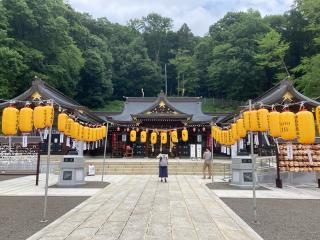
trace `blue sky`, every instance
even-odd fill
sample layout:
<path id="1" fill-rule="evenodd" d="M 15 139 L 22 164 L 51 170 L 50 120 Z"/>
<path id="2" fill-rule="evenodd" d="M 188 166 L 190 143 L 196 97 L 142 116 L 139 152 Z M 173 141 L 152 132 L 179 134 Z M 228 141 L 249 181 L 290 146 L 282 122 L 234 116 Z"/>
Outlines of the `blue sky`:
<path id="1" fill-rule="evenodd" d="M 177 30 L 183 23 L 187 23 L 195 35 L 202 36 L 207 33 L 209 26 L 224 16 L 228 11 L 245 11 L 250 8 L 256 9 L 260 11 L 262 15 L 278 14 L 289 10 L 295 0 L 66 0 L 73 8 L 79 11 L 88 13 L 95 17 L 106 17 L 110 21 L 122 24 L 126 24 L 129 19 L 136 18 L 140 18 L 151 12 L 155 12 L 174 20 L 174 29 Z"/>

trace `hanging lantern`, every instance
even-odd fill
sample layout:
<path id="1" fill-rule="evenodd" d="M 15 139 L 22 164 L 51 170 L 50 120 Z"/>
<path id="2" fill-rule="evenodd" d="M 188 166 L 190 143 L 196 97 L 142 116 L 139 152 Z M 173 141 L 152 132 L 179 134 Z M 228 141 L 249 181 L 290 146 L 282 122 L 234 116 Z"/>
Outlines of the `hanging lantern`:
<path id="1" fill-rule="evenodd" d="M 94 134 L 95 136 L 94 132 L 94 128 L 92 127 L 90 127 L 89 130 L 89 141 L 92 142 L 93 142 L 95 138 Z"/>
<path id="2" fill-rule="evenodd" d="M 297 139 L 299 143 L 306 144 L 313 144 L 315 141 L 315 128 L 314 117 L 312 113 L 310 111 L 302 110 L 303 111 L 299 111 L 296 115 L 297 135 Z"/>
<path id="3" fill-rule="evenodd" d="M 203 126 L 202 131 L 205 132 L 206 130 L 205 126 L 204 128 Z"/>
<path id="4" fill-rule="evenodd" d="M 103 125 L 102 127 L 101 125 L 102 132 L 102 136 L 100 137 L 105 138 L 106 137 L 107 131 L 107 127 Z"/>
<path id="5" fill-rule="evenodd" d="M 244 120 L 241 118 L 236 121 L 237 128 L 237 132 L 239 136 L 239 138 L 243 138 L 246 137 L 246 130 L 244 126 Z"/>
<path id="6" fill-rule="evenodd" d="M 188 140 L 188 133 L 187 129 L 183 129 L 182 132 L 182 141 L 187 142 Z"/>
<path id="7" fill-rule="evenodd" d="M 226 144 L 231 145 L 233 145 L 234 144 L 236 140 L 233 138 L 233 134 L 232 129 L 229 129 L 228 132 L 228 143 Z"/>
<path id="8" fill-rule="evenodd" d="M 84 127 L 85 126 L 81 125 L 79 127 L 78 139 L 77 140 L 82 141 L 86 140 L 84 138 Z"/>
<path id="9" fill-rule="evenodd" d="M 284 140 L 290 141 L 295 139 L 296 137 L 296 129 L 295 118 L 295 114 L 292 112 L 286 110 L 285 112 L 280 113 L 280 130 L 281 138 Z"/>
<path id="10" fill-rule="evenodd" d="M 157 136 L 156 132 L 152 132 L 150 136 L 151 138 L 151 144 L 156 144 L 157 142 Z"/>
<path id="11" fill-rule="evenodd" d="M 268 118 L 269 132 L 270 136 L 275 137 L 279 137 L 281 136 L 280 127 L 280 113 L 274 110 L 269 113 Z"/>
<path id="12" fill-rule="evenodd" d="M 42 129 L 46 127 L 46 108 L 43 106 L 37 106 L 36 108 L 35 106 L 33 113 L 33 117 L 34 127 L 37 129 Z"/>
<path id="13" fill-rule="evenodd" d="M 162 144 L 166 144 L 167 142 L 167 133 L 165 132 L 161 132 L 160 137 L 161 135 L 161 142 Z"/>
<path id="14" fill-rule="evenodd" d="M 174 143 L 178 143 L 178 135 L 177 130 L 173 130 L 171 133 L 171 141 Z"/>
<path id="15" fill-rule="evenodd" d="M 4 135 L 10 136 L 15 135 L 17 134 L 18 126 L 19 114 L 19 110 L 16 108 L 12 106 L 11 106 L 4 108 L 2 115 L 2 131 Z"/>
<path id="16" fill-rule="evenodd" d="M 54 117 L 54 107 L 51 105 L 47 105 L 43 107 L 45 108 L 45 127 L 51 127 L 53 125 Z"/>
<path id="17" fill-rule="evenodd" d="M 142 143 L 146 143 L 147 138 L 147 134 L 146 131 L 142 130 L 140 133 L 140 142 Z"/>
<path id="18" fill-rule="evenodd" d="M 196 128 L 194 126 L 193 131 L 194 132 L 196 132 Z"/>
<path id="19" fill-rule="evenodd" d="M 211 137 L 214 138 L 215 138 L 215 127 L 213 126 L 211 126 Z"/>
<path id="20" fill-rule="evenodd" d="M 130 130 L 129 128 L 126 129 L 128 133 Z"/>
<path id="21" fill-rule="evenodd" d="M 268 131 L 269 128 L 268 123 L 268 117 L 269 111 L 267 109 L 263 108 L 262 108 L 258 110 L 257 109 L 258 121 L 258 127 L 259 131 L 264 132 Z"/>
<path id="22" fill-rule="evenodd" d="M 228 143 L 228 130 L 223 130 L 222 133 L 222 143 L 223 145 L 227 145 Z"/>
<path id="23" fill-rule="evenodd" d="M 71 131 L 70 129 L 71 136 L 73 139 L 77 139 L 78 137 L 78 133 L 80 125 L 78 122 L 73 122 L 71 125 Z"/>
<path id="24" fill-rule="evenodd" d="M 138 127 L 137 126 L 136 131 L 138 133 L 140 131 Z"/>
<path id="25" fill-rule="evenodd" d="M 231 135 L 233 140 L 236 141 L 239 139 L 239 135 L 237 130 L 237 126 L 236 123 L 232 123 L 234 124 L 231 124 Z"/>
<path id="26" fill-rule="evenodd" d="M 68 118 L 67 114 L 63 113 L 59 113 L 61 114 L 58 114 L 58 131 L 63 132 L 64 132 L 66 127 L 66 123 L 68 119 Z"/>
<path id="27" fill-rule="evenodd" d="M 130 133 L 130 140 L 131 142 L 135 142 L 136 140 L 136 133 L 138 133 L 134 130 L 131 130 Z"/>
<path id="28" fill-rule="evenodd" d="M 90 140 L 90 128 L 87 126 L 85 126 L 83 130 L 83 137 L 84 141 L 89 142 Z"/>
<path id="29" fill-rule="evenodd" d="M 19 128 L 20 132 L 25 133 L 29 133 L 32 131 L 33 127 L 33 111 L 29 106 L 23 107 L 25 108 L 20 109 L 19 116 Z"/>
<path id="30" fill-rule="evenodd" d="M 250 113 L 249 111 L 245 111 L 243 114 L 244 123 L 244 127 L 246 131 L 250 131 Z"/>
<path id="31" fill-rule="evenodd" d="M 119 132 L 120 131 L 120 127 L 117 127 L 117 131 Z"/>
<path id="32" fill-rule="evenodd" d="M 258 115 L 257 110 L 253 110 L 249 111 L 249 121 L 250 131 L 259 131 L 258 120 Z"/>
<path id="33" fill-rule="evenodd" d="M 316 107 L 315 113 L 316 117 L 317 125 L 319 134 L 320 136 L 320 106 Z"/>
<path id="34" fill-rule="evenodd" d="M 222 131 L 219 127 L 218 129 L 217 132 L 217 140 L 220 144 L 222 140 Z"/>
<path id="35" fill-rule="evenodd" d="M 66 136 L 70 136 L 71 134 L 71 129 L 72 125 L 74 122 L 74 120 L 70 118 L 68 118 L 66 122 L 65 130 L 64 132 Z"/>

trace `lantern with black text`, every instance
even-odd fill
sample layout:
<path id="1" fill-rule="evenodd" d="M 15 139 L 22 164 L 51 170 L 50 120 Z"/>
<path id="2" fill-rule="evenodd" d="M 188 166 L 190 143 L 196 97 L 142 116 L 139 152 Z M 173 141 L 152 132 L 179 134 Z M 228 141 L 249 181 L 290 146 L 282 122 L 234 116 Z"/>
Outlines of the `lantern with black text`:
<path id="1" fill-rule="evenodd" d="M 269 111 L 267 109 L 263 108 L 262 108 L 258 110 L 257 109 L 258 121 L 258 130 L 262 132 L 264 132 L 268 131 L 269 128 L 268 123 L 268 117 Z"/>
<path id="2" fill-rule="evenodd" d="M 33 127 L 33 111 L 29 106 L 23 107 L 25 108 L 20 109 L 19 116 L 19 128 L 20 132 L 25 133 L 29 133 L 32 131 Z"/>
<path id="3" fill-rule="evenodd" d="M 187 129 L 183 129 L 182 132 L 182 141 L 187 142 L 188 140 L 188 130 Z"/>
<path id="4" fill-rule="evenodd" d="M 68 119 L 68 118 L 67 114 L 63 113 L 59 113 L 61 114 L 58 114 L 58 131 L 63 132 L 64 132 L 66 127 L 66 123 Z"/>
<path id="5" fill-rule="evenodd" d="M 303 110 L 301 111 L 299 111 L 296 115 L 296 116 L 297 138 L 298 142 L 304 144 L 313 144 L 315 141 L 315 126 L 313 114 L 309 111 Z"/>
<path id="6" fill-rule="evenodd" d="M 136 140 L 136 131 L 135 130 L 131 130 L 130 133 L 130 140 L 131 142 L 135 142 Z"/>
<path id="7" fill-rule="evenodd" d="M 3 134 L 8 136 L 12 136 L 17 134 L 18 126 L 19 114 L 19 110 L 16 108 L 12 106 L 11 106 L 4 108 L 2 115 L 2 130 Z"/>
<path id="8" fill-rule="evenodd" d="M 237 126 L 236 123 L 232 123 L 234 124 L 231 124 L 231 132 L 232 138 L 235 142 L 236 141 L 239 139 L 239 135 L 237 130 Z"/>
<path id="9" fill-rule="evenodd" d="M 152 144 L 156 144 L 157 142 L 157 133 L 156 132 L 152 132 L 150 136 L 151 145 Z"/>
<path id="10" fill-rule="evenodd" d="M 279 137 L 281 136 L 280 127 L 280 113 L 274 110 L 269 113 L 268 118 L 269 132 L 270 136 L 275 137 Z"/>
<path id="11" fill-rule="evenodd" d="M 316 106 L 315 112 L 317 125 L 319 134 L 320 136 L 320 106 L 318 106 L 317 108 Z"/>
<path id="12" fill-rule="evenodd" d="M 37 106 L 36 108 L 35 106 L 33 113 L 33 117 L 34 127 L 37 129 L 42 129 L 46 127 L 46 108 L 43 106 Z"/>
<path id="13" fill-rule="evenodd" d="M 68 118 L 66 122 L 65 130 L 64 132 L 66 136 L 70 136 L 71 134 L 71 129 L 72 125 L 74 122 L 74 120 L 70 118 Z"/>
<path id="14" fill-rule="evenodd" d="M 105 138 L 107 133 L 107 127 L 105 126 L 101 126 L 102 131 L 102 135 L 101 138 Z"/>
<path id="15" fill-rule="evenodd" d="M 249 111 L 249 119 L 250 131 L 259 131 L 258 120 L 258 114 L 257 110 L 253 110 Z"/>
<path id="16" fill-rule="evenodd" d="M 147 135 L 146 131 L 142 130 L 140 133 L 140 142 L 142 143 L 146 143 L 147 139 Z"/>
<path id="17" fill-rule="evenodd" d="M 295 115 L 294 113 L 287 110 L 281 113 L 280 114 L 280 130 L 281 138 L 284 140 L 290 141 L 295 139 L 296 137 L 296 130 Z"/>
<path id="18" fill-rule="evenodd" d="M 89 142 L 90 140 L 90 128 L 87 126 L 85 126 L 83 130 L 83 137 L 84 141 Z"/>
<path id="19" fill-rule="evenodd" d="M 84 126 L 82 125 L 80 125 L 79 128 L 78 140 L 81 141 L 85 141 L 84 136 Z"/>
<path id="20" fill-rule="evenodd" d="M 161 132 L 160 137 L 161 135 L 161 144 L 166 144 L 167 142 L 167 133 L 165 132 Z"/>
<path id="21" fill-rule="evenodd" d="M 243 114 L 244 126 L 246 131 L 249 131 L 250 129 L 250 113 L 249 111 L 245 111 Z"/>
<path id="22" fill-rule="evenodd" d="M 171 133 L 171 140 L 173 143 L 177 143 L 178 141 L 178 135 L 177 130 L 173 130 Z"/>
<path id="23" fill-rule="evenodd" d="M 44 105 L 45 111 L 45 127 L 51 127 L 53 125 L 54 117 L 54 109 L 52 105 L 46 105 L 45 107 Z"/>
<path id="24" fill-rule="evenodd" d="M 246 137 L 246 130 L 244 126 L 244 120 L 241 118 L 236 121 L 237 129 L 238 134 L 240 138 L 242 138 Z"/>
<path id="25" fill-rule="evenodd" d="M 70 133 L 72 134 L 70 134 L 73 139 L 77 139 L 78 137 L 78 133 L 80 125 L 78 122 L 73 122 L 71 125 L 71 129 Z"/>

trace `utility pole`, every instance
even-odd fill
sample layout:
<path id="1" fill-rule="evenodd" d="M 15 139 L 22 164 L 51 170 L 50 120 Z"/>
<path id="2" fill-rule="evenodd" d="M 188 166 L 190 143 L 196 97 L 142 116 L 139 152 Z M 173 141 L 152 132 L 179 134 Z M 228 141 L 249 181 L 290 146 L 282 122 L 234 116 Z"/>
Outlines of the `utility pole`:
<path id="1" fill-rule="evenodd" d="M 165 66 L 165 94 L 167 95 L 168 88 L 167 81 L 167 72 L 166 63 Z"/>

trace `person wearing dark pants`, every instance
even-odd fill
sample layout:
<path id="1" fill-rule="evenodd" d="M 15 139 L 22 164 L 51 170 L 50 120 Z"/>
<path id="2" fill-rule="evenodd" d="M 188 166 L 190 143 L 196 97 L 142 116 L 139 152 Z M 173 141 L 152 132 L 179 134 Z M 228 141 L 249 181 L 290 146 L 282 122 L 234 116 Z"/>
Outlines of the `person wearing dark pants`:
<path id="1" fill-rule="evenodd" d="M 159 167 L 159 177 L 161 180 L 162 183 L 164 177 L 164 181 L 167 182 L 168 174 L 168 158 L 165 156 L 160 156 Z"/>

